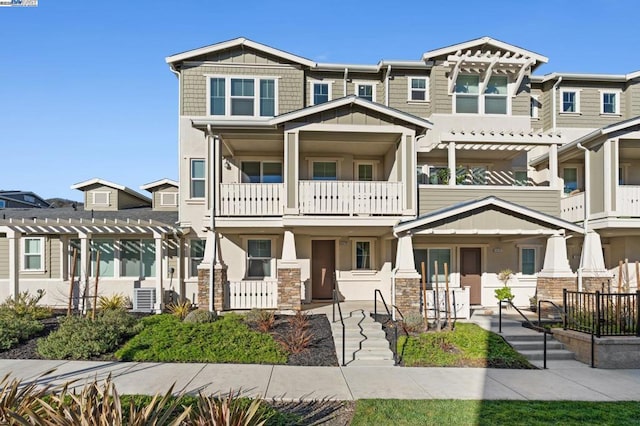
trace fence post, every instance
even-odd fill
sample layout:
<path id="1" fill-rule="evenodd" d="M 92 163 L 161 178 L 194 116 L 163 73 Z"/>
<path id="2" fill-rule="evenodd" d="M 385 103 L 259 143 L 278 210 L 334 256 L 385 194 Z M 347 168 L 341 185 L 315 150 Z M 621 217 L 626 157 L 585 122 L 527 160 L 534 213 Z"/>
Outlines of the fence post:
<path id="1" fill-rule="evenodd" d="M 600 292 L 596 290 L 595 294 L 596 304 L 596 308 L 595 329 L 595 333 L 597 337 L 600 337 L 601 330 L 600 329 L 601 307 L 600 305 L 601 301 Z"/>
<path id="2" fill-rule="evenodd" d="M 502 333 L 502 300 L 499 300 L 499 333 Z"/>
<path id="3" fill-rule="evenodd" d="M 564 312 L 563 319 L 563 329 L 567 331 L 567 320 L 568 316 L 567 301 L 567 289 L 563 287 L 563 308 Z"/>

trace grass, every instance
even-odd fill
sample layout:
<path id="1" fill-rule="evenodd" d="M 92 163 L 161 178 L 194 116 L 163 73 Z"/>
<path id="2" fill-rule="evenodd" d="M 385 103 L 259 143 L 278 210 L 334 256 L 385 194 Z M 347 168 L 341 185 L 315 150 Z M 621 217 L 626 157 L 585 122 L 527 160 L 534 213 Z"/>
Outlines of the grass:
<path id="1" fill-rule="evenodd" d="M 244 322 L 241 316 L 234 314 L 228 314 L 211 323 L 186 323 L 171 315 L 158 315 L 143 319 L 141 332 L 128 341 L 115 355 L 119 359 L 126 361 L 239 363 L 271 364 L 284 364 L 287 360 L 287 356 L 278 343 L 269 335 L 251 330 Z"/>
<path id="2" fill-rule="evenodd" d="M 398 339 L 398 350 L 405 366 L 472 367 L 517 368 L 533 368 L 524 357 L 517 352 L 498 335 L 483 329 L 475 324 L 463 323 L 457 323 L 454 331 L 430 332 L 412 336 L 403 336 Z"/>
<path id="3" fill-rule="evenodd" d="M 476 425 L 480 426 L 499 425 L 577 425 L 637 425 L 640 417 L 640 402 L 531 401 L 491 401 L 447 400 L 358 400 L 351 426 L 379 424 L 392 424 L 396 426 L 421 425 Z"/>

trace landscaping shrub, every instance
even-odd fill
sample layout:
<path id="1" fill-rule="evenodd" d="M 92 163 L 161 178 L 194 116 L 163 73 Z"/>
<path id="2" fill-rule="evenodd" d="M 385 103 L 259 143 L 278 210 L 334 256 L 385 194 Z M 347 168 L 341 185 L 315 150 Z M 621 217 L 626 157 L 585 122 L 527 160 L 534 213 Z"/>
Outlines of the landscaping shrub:
<path id="1" fill-rule="evenodd" d="M 7 310 L 12 312 L 16 315 L 21 317 L 28 316 L 34 319 L 44 319 L 52 316 L 52 310 L 47 307 L 38 305 L 38 302 L 43 298 L 46 293 L 44 289 L 38 289 L 36 295 L 31 295 L 28 291 L 20 292 L 15 299 L 12 297 L 7 298 L 0 306 L 0 313 Z"/>
<path id="2" fill-rule="evenodd" d="M 245 315 L 245 321 L 254 325 L 262 332 L 266 333 L 270 331 L 273 327 L 275 323 L 275 313 L 273 310 L 257 309 L 253 309 Z"/>
<path id="3" fill-rule="evenodd" d="M 286 333 L 278 335 L 277 339 L 286 351 L 292 354 L 297 354 L 302 352 L 308 348 L 312 340 L 312 334 L 308 331 L 309 325 L 309 319 L 307 315 L 301 311 L 297 311 L 295 315 L 288 317 L 287 322 L 288 320 L 289 329 Z"/>
<path id="4" fill-rule="evenodd" d="M 183 321 L 187 323 L 210 323 L 215 321 L 219 318 L 216 313 L 205 310 L 198 309 L 187 314 Z"/>
<path id="5" fill-rule="evenodd" d="M 123 310 L 127 308 L 128 302 L 127 297 L 120 293 L 117 293 L 110 296 L 99 296 L 97 305 L 98 309 L 103 310 Z"/>
<path id="6" fill-rule="evenodd" d="M 418 332 L 425 331 L 426 327 L 424 318 L 421 313 L 415 312 L 411 312 L 405 315 L 403 319 L 403 323 L 405 328 L 408 332 Z"/>
<path id="7" fill-rule="evenodd" d="M 172 303 L 167 306 L 167 310 L 173 315 L 182 320 L 186 318 L 186 317 L 192 310 L 192 305 L 189 301 L 185 300 L 181 302 Z"/>
<path id="8" fill-rule="evenodd" d="M 28 339 L 42 331 L 44 327 L 40 321 L 27 316 L 19 316 L 9 313 L 0 313 L 0 350 L 7 350 L 21 342 Z"/>
<path id="9" fill-rule="evenodd" d="M 38 341 L 37 350 L 40 355 L 49 359 L 87 359 L 113 351 L 127 338 L 135 333 L 138 329 L 136 325 L 137 320 L 126 312 L 119 310 L 108 310 L 100 313 L 94 320 L 85 317 L 73 316 L 62 319 L 59 329 L 45 338 Z"/>
<path id="10" fill-rule="evenodd" d="M 286 355 L 275 341 L 272 336 L 251 330 L 243 321 L 241 316 L 234 314 L 226 314 L 214 322 L 200 324 L 183 322 L 171 315 L 160 315 L 144 318 L 141 322 L 143 328 L 138 334 L 127 342 L 116 354 L 119 359 L 129 361 L 184 362 L 215 362 L 283 364 L 287 361 Z"/>

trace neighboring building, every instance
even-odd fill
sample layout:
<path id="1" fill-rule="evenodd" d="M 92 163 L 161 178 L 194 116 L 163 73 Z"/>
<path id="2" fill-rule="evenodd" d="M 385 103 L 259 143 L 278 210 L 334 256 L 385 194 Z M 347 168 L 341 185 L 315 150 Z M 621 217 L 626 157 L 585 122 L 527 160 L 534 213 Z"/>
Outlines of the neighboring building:
<path id="1" fill-rule="evenodd" d="M 153 210 L 164 211 L 178 211 L 179 187 L 178 182 L 166 178 L 161 180 L 156 181 L 140 186 L 141 189 L 151 192 L 152 196 L 152 206 Z"/>
<path id="2" fill-rule="evenodd" d="M 84 210 L 116 211 L 133 208 L 146 207 L 151 207 L 152 203 L 151 199 L 127 187 L 98 178 L 95 178 L 72 185 L 71 189 L 77 189 L 83 191 L 84 195 Z"/>
<path id="3" fill-rule="evenodd" d="M 46 201 L 34 193 L 29 191 L 20 191 L 0 190 L 0 209 L 11 208 L 49 208 L 50 204 Z"/>

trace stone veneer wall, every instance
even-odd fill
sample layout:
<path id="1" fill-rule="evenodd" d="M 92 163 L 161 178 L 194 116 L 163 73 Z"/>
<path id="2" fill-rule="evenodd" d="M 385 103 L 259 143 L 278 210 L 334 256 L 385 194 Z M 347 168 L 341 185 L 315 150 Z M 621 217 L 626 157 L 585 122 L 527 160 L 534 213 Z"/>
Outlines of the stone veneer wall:
<path id="1" fill-rule="evenodd" d="M 227 278 L 227 274 L 226 267 L 222 266 L 216 266 L 214 269 L 214 305 L 213 307 L 214 311 L 220 311 L 224 310 L 224 291 Z M 198 269 L 198 305 L 199 309 L 209 310 L 209 291 L 210 269 Z"/>
<path id="2" fill-rule="evenodd" d="M 283 268 L 277 270 L 278 278 L 278 309 L 283 310 L 301 310 L 301 273 L 299 268 Z"/>
<path id="3" fill-rule="evenodd" d="M 598 291 L 603 292 L 609 292 L 610 278 L 608 277 L 605 278 L 601 277 L 583 277 L 582 282 L 583 280 L 583 292 L 594 292 Z"/>
<path id="4" fill-rule="evenodd" d="M 209 303 L 209 285 L 210 269 L 198 269 L 198 275 L 197 300 L 199 309 L 208 309 Z"/>
<path id="5" fill-rule="evenodd" d="M 566 289 L 570 291 L 577 291 L 577 279 L 573 277 L 537 277 L 537 295 L 539 300 L 550 300 L 556 303 L 563 303 L 563 289 Z"/>
<path id="6" fill-rule="evenodd" d="M 404 316 L 408 315 L 410 313 L 420 313 L 420 278 L 395 278 L 395 304 Z"/>

